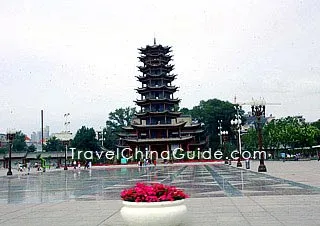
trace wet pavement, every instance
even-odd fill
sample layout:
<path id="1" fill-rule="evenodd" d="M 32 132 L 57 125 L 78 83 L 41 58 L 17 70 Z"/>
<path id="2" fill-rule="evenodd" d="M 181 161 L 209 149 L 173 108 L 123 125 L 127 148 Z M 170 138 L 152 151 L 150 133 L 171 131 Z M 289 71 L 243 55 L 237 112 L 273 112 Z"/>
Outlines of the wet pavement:
<path id="1" fill-rule="evenodd" d="M 280 178 L 263 173 L 259 173 L 222 164 L 186 165 L 172 165 L 152 167 L 111 168 L 107 168 L 87 170 L 72 169 L 65 171 L 61 170 L 59 171 L 31 174 L 30 175 L 22 174 L 11 177 L 4 176 L 0 178 L 0 204 L 23 204 L 54 203 L 64 201 L 87 201 L 110 200 L 119 200 L 120 191 L 125 188 L 133 186 L 138 182 L 144 182 L 151 183 L 158 182 L 173 185 L 182 189 L 193 198 L 224 197 L 261 196 L 270 196 L 279 195 L 283 196 L 292 195 L 315 195 L 320 194 L 320 188 L 318 187 Z"/>

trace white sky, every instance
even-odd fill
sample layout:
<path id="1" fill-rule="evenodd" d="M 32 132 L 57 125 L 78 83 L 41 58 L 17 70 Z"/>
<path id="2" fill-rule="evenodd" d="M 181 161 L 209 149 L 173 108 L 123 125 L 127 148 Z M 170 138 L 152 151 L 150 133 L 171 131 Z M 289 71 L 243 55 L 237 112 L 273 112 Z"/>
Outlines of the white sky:
<path id="1" fill-rule="evenodd" d="M 70 1 L 63 0 L 47 1 L 3 1 L 0 5 L 0 132 L 6 132 L 7 128 L 14 128 L 29 134 L 40 129 L 40 110 L 44 110 L 44 124 L 50 126 L 50 132 L 59 132 L 64 130 L 64 113 L 70 113 L 71 131 L 75 132 L 83 125 L 97 129 L 105 124 L 109 112 L 121 107 L 134 106 L 133 100 L 138 96 L 134 90 L 139 84 L 134 76 L 139 75 L 136 66 L 139 65 L 137 48 L 153 43 L 154 35 L 160 44 L 172 46 L 174 58 L 175 72 L 178 76 L 174 84 L 181 88 L 176 96 L 182 99 L 180 107 L 193 107 L 203 100 L 215 98 L 232 102 L 236 94 L 238 102 L 247 102 L 254 98 L 264 97 L 270 103 L 279 102 L 282 106 L 267 106 L 267 114 L 273 114 L 277 117 L 301 114 L 310 122 L 319 119 L 320 105 L 320 25 L 320 1 L 281 1 L 277 0 L 245 1 L 171 1 L 167 0 L 155 1 L 82 1 L 78 0 Z"/>

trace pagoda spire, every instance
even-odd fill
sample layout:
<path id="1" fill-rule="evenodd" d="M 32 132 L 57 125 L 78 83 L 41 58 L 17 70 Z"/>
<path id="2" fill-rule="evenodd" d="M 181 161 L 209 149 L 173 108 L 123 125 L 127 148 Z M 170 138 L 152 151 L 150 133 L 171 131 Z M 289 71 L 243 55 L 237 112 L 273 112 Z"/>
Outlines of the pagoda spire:
<path id="1" fill-rule="evenodd" d="M 154 45 L 156 45 L 156 38 L 154 36 Z"/>

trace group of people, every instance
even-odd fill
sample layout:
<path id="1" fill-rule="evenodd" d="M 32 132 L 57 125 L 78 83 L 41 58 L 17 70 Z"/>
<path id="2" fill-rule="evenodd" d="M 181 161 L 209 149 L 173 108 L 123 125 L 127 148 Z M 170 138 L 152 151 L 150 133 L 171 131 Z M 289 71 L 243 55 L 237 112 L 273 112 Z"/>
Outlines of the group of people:
<path id="1" fill-rule="evenodd" d="M 80 169 L 81 167 L 81 162 L 79 161 L 74 161 L 73 163 L 74 169 L 78 169 L 76 168 Z M 90 169 L 92 166 L 92 162 L 90 161 L 86 161 L 84 165 L 84 169 Z"/>
<path id="2" fill-rule="evenodd" d="M 150 166 L 152 163 L 155 167 L 156 165 L 156 160 L 152 160 L 151 158 L 143 158 L 145 159 L 141 159 L 138 161 L 138 165 L 139 167 L 146 166 Z"/>
<path id="3" fill-rule="evenodd" d="M 27 170 L 28 175 L 31 171 L 31 162 L 27 162 L 26 164 L 18 163 L 17 166 L 17 170 L 20 172 L 25 172 Z"/>

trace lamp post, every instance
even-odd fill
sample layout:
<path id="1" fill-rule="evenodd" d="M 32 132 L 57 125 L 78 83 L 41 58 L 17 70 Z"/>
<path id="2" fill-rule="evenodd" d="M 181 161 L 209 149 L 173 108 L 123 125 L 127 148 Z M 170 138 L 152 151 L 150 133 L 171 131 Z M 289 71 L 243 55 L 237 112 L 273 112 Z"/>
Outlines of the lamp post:
<path id="1" fill-rule="evenodd" d="M 264 161 L 265 155 L 264 157 L 264 152 L 262 152 L 262 128 L 263 126 L 262 117 L 265 117 L 265 107 L 266 103 L 264 99 L 260 99 L 260 100 L 253 101 L 252 106 L 251 104 L 252 113 L 256 118 L 256 128 L 258 132 L 258 140 L 260 159 L 260 164 L 258 168 L 258 172 L 267 172 L 266 165 L 265 167 Z"/>
<path id="2" fill-rule="evenodd" d="M 64 160 L 65 158 L 64 170 L 68 170 L 67 163 L 67 155 L 68 145 L 64 146 L 66 147 L 65 152 L 65 157 Z"/>
<path id="3" fill-rule="evenodd" d="M 222 127 L 221 123 L 222 125 L 222 120 L 218 120 L 219 126 L 218 127 L 220 139 L 220 148 L 222 148 Z"/>
<path id="4" fill-rule="evenodd" d="M 224 152 L 225 160 L 225 164 L 228 164 L 227 156 L 226 149 L 226 144 L 225 144 L 227 139 L 228 131 L 221 131 L 220 136 L 221 137 L 222 135 L 223 141 Z"/>
<path id="5" fill-rule="evenodd" d="M 15 139 L 16 131 L 14 130 L 8 130 L 7 133 L 7 137 L 6 137 L 9 142 L 9 157 L 8 170 L 7 174 L 8 176 L 12 175 L 11 160 L 11 156 L 12 150 L 13 140 Z"/>
<path id="6" fill-rule="evenodd" d="M 237 114 L 235 115 L 235 119 L 233 120 L 231 120 L 231 125 L 234 126 L 238 133 L 238 141 L 239 155 L 237 163 L 237 167 L 242 167 L 242 164 L 240 159 L 241 157 L 241 148 L 242 150 L 241 145 L 241 122 L 242 124 L 241 118 L 241 114 L 240 116 L 239 111 L 240 107 L 239 106 L 235 106 L 236 111 L 237 109 Z"/>
<path id="7" fill-rule="evenodd" d="M 104 130 L 105 128 L 104 127 L 100 127 L 101 131 L 101 145 L 103 149 L 104 143 Z M 98 135 L 98 140 L 100 140 L 99 132 L 100 132 L 99 130 Z"/>

